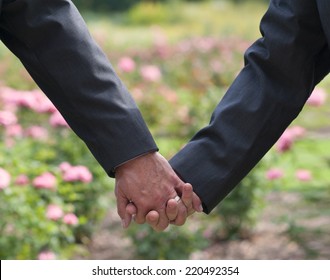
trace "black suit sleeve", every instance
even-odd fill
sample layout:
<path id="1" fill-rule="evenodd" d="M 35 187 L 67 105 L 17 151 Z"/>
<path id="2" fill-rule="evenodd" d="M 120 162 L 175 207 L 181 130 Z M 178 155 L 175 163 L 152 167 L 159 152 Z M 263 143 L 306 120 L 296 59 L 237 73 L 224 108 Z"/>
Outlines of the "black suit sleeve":
<path id="1" fill-rule="evenodd" d="M 5 45 L 20 59 L 35 81 L 52 101 L 79 137 L 83 139 L 93 154 L 110 176 L 114 176 L 113 169 L 124 162 L 142 154 L 152 151 L 156 151 L 157 147 L 136 105 L 129 93 L 117 76 L 106 57 L 91 37 L 81 16 L 70 0 L 15 0 L 3 5 L 0 17 L 0 36 Z"/>
<path id="2" fill-rule="evenodd" d="M 261 23 L 261 32 L 263 37 L 252 45 L 245 54 L 245 66 L 218 105 L 213 114 L 209 125 L 199 131 L 187 145 L 176 155 L 171 159 L 170 163 L 179 175 L 186 181 L 191 183 L 204 204 L 205 213 L 209 213 L 248 173 L 272 146 L 287 127 L 298 115 L 314 87 L 329 71 L 329 51 L 323 31 L 315 1 L 307 0 L 273 0 Z"/>

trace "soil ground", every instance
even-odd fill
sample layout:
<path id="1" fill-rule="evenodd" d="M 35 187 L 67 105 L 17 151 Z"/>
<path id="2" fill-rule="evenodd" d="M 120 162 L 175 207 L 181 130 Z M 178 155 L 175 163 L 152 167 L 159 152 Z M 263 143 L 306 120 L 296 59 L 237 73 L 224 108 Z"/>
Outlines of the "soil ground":
<path id="1" fill-rule="evenodd" d="M 330 259 L 330 214 L 318 215 L 319 211 L 313 205 L 302 205 L 300 195 L 296 193 L 281 193 L 275 192 L 269 194 L 267 198 L 267 205 L 262 214 L 251 236 L 247 239 L 243 240 L 221 241 L 213 240 L 208 247 L 201 251 L 197 251 L 191 254 L 190 259 L 209 259 L 270 260 L 313 259 Z M 89 250 L 90 254 L 87 259 L 106 260 L 122 260 L 135 259 L 134 250 L 129 238 L 125 236 L 115 212 L 113 211 L 108 213 L 99 230 L 93 237 Z M 291 220 L 290 224 L 287 219 L 284 222 L 283 217 L 287 217 Z"/>

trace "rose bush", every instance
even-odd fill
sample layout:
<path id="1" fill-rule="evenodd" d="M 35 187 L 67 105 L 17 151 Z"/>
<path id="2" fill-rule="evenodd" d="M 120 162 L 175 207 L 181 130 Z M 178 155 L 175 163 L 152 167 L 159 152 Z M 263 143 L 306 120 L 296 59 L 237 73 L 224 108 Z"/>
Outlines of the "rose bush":
<path id="1" fill-rule="evenodd" d="M 104 181 L 106 177 L 85 146 L 71 131 L 64 120 L 47 98 L 39 90 L 24 91 L 3 87 L 0 90 L 0 104 L 1 108 L 0 121 L 0 155 L 0 255 L 0 259 L 44 259 L 67 258 L 74 250 L 70 254 L 66 249 L 81 243 L 87 243 L 92 233 L 94 228 L 108 206 L 109 201 L 102 201 L 108 192 L 112 191 L 112 183 Z"/>

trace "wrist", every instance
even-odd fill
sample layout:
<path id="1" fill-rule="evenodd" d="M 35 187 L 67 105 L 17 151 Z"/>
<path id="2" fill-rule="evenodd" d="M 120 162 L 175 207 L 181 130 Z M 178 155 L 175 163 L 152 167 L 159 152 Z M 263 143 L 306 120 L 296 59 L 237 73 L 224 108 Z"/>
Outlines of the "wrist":
<path id="1" fill-rule="evenodd" d="M 142 162 L 146 160 L 147 159 L 154 157 L 158 152 L 159 151 L 149 151 L 149 152 L 142 154 L 139 155 L 122 163 L 114 168 L 114 172 L 116 175 L 116 173 L 124 171 L 124 170 L 134 166 L 137 165 L 143 164 Z"/>

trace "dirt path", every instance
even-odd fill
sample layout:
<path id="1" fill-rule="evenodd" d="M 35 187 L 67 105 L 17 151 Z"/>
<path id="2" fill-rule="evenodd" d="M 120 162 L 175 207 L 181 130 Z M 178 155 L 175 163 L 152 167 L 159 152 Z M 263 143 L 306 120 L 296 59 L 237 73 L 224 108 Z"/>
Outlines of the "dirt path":
<path id="1" fill-rule="evenodd" d="M 293 259 L 330 259 L 330 215 L 325 215 L 317 216 L 310 215 L 308 219 L 303 215 L 301 215 L 301 199 L 299 194 L 277 193 L 272 193 L 267 197 L 268 205 L 258 223 L 251 238 L 244 240 L 236 240 L 224 242 L 213 242 L 208 248 L 191 254 L 190 259 Z M 94 235 L 90 250 L 91 255 L 88 259 L 116 259 L 121 260 L 134 259 L 134 251 L 129 238 L 125 237 L 115 213 L 108 213 L 99 231 Z M 294 223 L 283 221 L 283 217 L 290 215 L 294 222 Z M 312 209 L 306 209 L 306 204 L 303 210 L 313 212 Z M 295 217 L 304 217 L 299 219 Z"/>

